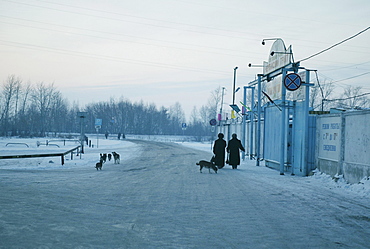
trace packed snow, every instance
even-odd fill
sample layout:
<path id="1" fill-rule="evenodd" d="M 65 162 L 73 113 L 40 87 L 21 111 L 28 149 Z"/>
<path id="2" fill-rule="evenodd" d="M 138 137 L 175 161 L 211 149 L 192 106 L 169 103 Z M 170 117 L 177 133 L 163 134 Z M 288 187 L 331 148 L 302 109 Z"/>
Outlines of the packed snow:
<path id="1" fill-rule="evenodd" d="M 10 138 L 1 138 L 0 145 L 1 150 L 0 155 L 17 155 L 30 154 L 53 153 L 64 152 L 79 145 L 79 141 L 66 139 L 65 145 L 63 139 L 56 139 L 34 138 L 30 139 Z M 37 170 L 42 170 L 63 169 L 81 167 L 91 167 L 91 162 L 98 160 L 96 154 L 92 153 L 82 154 L 83 160 L 77 160 L 81 157 L 74 155 L 75 159 L 71 161 L 67 155 L 65 165 L 61 165 L 60 158 L 56 157 L 50 158 L 48 157 L 36 159 L 26 159 L 18 160 L 12 159 L 4 160 L 0 160 L 0 169 Z M 315 169 L 313 176 L 303 177 L 298 177 L 300 181 L 309 182 L 313 185 L 321 185 L 327 188 L 336 189 L 340 191 L 346 192 L 362 198 L 370 198 L 370 177 L 363 178 L 358 184 L 348 184 L 341 174 L 334 177 L 332 177 Z M 128 142 L 122 143 L 122 140 L 110 139 L 105 139 L 102 137 L 98 140 L 94 139 L 95 144 L 95 148 L 89 148 L 88 150 L 92 151 L 96 150 L 98 152 L 110 147 L 114 148 L 118 146 L 121 152 L 121 160 L 125 161 L 142 153 L 139 146 L 133 143 Z M 255 163 L 256 162 L 246 159 L 241 162 L 241 168 L 246 167 L 251 171 L 256 174 L 277 176 L 275 178 L 282 179 L 273 169 L 263 167 L 247 167 Z M 209 152 L 212 152 L 212 142 L 182 142 L 177 143 L 188 147 Z M 161 139 L 155 138 L 160 141 L 174 141 L 181 140 L 181 137 L 176 137 L 174 140 L 169 137 L 164 137 Z M 138 136 L 141 138 L 151 139 L 147 137 Z M 282 185 L 287 183 L 281 181 Z M 94 138 L 94 134 L 90 137 Z M 46 144 L 48 140 L 49 145 Z"/>
<path id="2" fill-rule="evenodd" d="M 347 184 L 341 176 L 331 177 L 318 171 L 307 177 L 287 175 L 281 176 L 278 171 L 262 166 L 257 167 L 254 160 L 244 160 L 236 171 L 226 166 L 216 174 L 207 170 L 200 174 L 195 162 L 212 157 L 212 142 L 199 143 L 173 140 L 165 137 L 163 144 L 149 141 L 137 140 L 132 137 L 124 140 L 97 138 L 92 137 L 94 147 L 85 147 L 85 154 L 65 155 L 65 164 L 61 165 L 61 157 L 48 157 L 0 160 L 0 186 L 3 190 L 0 199 L 0 248 L 177 248 L 366 248 L 369 242 L 370 179 L 363 179 L 359 184 Z M 76 147 L 79 143 L 73 140 L 63 141 L 41 138 L 26 139 L 16 138 L 1 138 L 0 143 L 0 156 L 29 154 L 60 153 Z M 122 157 L 119 165 L 111 161 L 105 163 L 101 172 L 94 169 L 100 153 L 110 153 L 116 150 Z"/>

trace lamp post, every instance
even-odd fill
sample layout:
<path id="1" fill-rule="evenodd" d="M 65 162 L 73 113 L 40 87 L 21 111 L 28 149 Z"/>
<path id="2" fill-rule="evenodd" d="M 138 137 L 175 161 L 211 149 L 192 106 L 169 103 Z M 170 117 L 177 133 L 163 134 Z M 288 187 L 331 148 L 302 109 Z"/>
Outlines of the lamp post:
<path id="1" fill-rule="evenodd" d="M 223 107 L 224 95 L 225 87 L 222 87 L 222 96 L 220 110 L 218 119 L 219 121 L 219 125 L 221 125 L 222 115 Z"/>
<path id="2" fill-rule="evenodd" d="M 235 90 L 236 76 L 236 70 L 238 69 L 237 65 L 234 69 L 234 73 L 233 88 L 233 105 L 235 105 Z"/>
<path id="3" fill-rule="evenodd" d="M 81 153 L 84 154 L 84 147 L 85 135 L 84 124 L 84 120 L 87 116 L 87 112 L 78 112 L 77 115 L 80 119 L 80 126 L 81 130 L 80 139 L 81 149 Z"/>

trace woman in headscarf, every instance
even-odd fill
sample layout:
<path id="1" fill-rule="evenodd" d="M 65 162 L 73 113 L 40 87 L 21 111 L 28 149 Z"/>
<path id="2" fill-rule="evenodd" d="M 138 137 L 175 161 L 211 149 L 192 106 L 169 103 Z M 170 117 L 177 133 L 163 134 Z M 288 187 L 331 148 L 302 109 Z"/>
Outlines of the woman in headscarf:
<path id="1" fill-rule="evenodd" d="M 234 132 L 234 134 L 232 134 L 232 139 L 228 142 L 227 151 L 229 154 L 229 161 L 228 163 L 230 166 L 231 164 L 233 169 L 237 169 L 237 166 L 240 165 L 240 152 L 239 150 L 245 151 L 244 147 L 243 147 L 241 142 L 238 138 L 237 140 L 237 136 Z"/>
<path id="2" fill-rule="evenodd" d="M 223 168 L 225 164 L 225 155 L 226 141 L 222 138 L 224 138 L 224 134 L 223 133 L 219 133 L 218 135 L 218 139 L 216 140 L 215 140 L 213 148 L 214 157 L 214 161 L 216 165 L 219 169 Z"/>

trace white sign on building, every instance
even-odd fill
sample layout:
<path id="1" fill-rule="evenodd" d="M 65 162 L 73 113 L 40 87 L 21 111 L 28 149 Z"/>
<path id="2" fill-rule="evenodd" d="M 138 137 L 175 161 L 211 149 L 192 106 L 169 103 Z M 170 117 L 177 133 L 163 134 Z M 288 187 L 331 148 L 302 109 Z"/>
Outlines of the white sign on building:
<path id="1" fill-rule="evenodd" d="M 318 129 L 320 138 L 319 139 L 318 150 L 319 158 L 332 160 L 335 161 L 339 161 L 340 152 L 341 130 L 340 131 L 341 123 L 341 117 L 329 117 L 331 118 L 320 119 L 317 128 Z"/>

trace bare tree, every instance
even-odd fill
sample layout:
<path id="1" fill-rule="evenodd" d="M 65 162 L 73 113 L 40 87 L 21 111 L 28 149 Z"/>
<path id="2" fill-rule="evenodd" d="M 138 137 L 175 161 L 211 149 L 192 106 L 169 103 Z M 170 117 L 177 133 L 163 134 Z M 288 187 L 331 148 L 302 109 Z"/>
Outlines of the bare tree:
<path id="1" fill-rule="evenodd" d="M 30 126 L 29 128 L 30 122 L 30 117 L 27 117 L 26 113 L 28 109 L 30 100 L 29 96 L 30 96 L 32 89 L 31 83 L 29 82 L 28 81 L 26 85 L 22 85 L 20 92 L 19 101 L 20 101 L 19 105 L 20 105 L 17 117 L 17 125 L 18 131 L 22 133 L 22 135 L 27 135 L 30 131 Z"/>
<path id="2" fill-rule="evenodd" d="M 316 74 L 316 79 L 315 86 L 311 87 L 310 98 L 310 107 L 312 107 L 314 111 L 315 110 L 319 107 L 322 112 L 324 109 L 326 101 L 332 94 L 334 90 L 334 86 L 332 82 L 325 78 L 323 80 L 319 80 L 317 73 Z"/>
<path id="3" fill-rule="evenodd" d="M 220 86 L 213 91 L 212 90 L 211 95 L 208 101 L 208 105 L 210 109 L 209 112 L 210 117 L 208 118 L 215 118 L 217 115 L 219 109 L 220 109 L 222 102 L 221 104 L 222 94 L 222 89 Z"/>
<path id="4" fill-rule="evenodd" d="M 21 108 L 20 110 L 21 114 L 24 114 L 26 110 L 27 105 L 29 100 L 29 96 L 32 90 L 32 87 L 30 82 L 28 82 L 24 87 L 23 85 L 22 92 Z"/>
<path id="5" fill-rule="evenodd" d="M 344 92 L 341 98 L 337 100 L 338 106 L 339 108 L 352 109 L 357 109 L 368 108 L 370 103 L 369 99 L 369 95 L 364 93 L 363 88 L 359 86 L 354 86 L 350 85 L 346 88 L 345 88 Z"/>
<path id="6" fill-rule="evenodd" d="M 178 102 L 177 101 L 174 105 L 170 106 L 169 110 L 169 114 L 171 122 L 172 129 L 175 134 L 181 134 L 181 123 L 183 123 L 186 121 L 184 112 L 180 103 Z"/>
<path id="7" fill-rule="evenodd" d="M 10 127 L 11 121 L 12 120 L 14 121 L 17 103 L 17 99 L 19 92 L 20 87 L 22 80 L 21 82 L 20 78 L 16 78 L 15 75 L 10 75 L 4 83 L 3 85 L 2 96 L 2 107 L 3 105 L 1 116 L 1 123 L 3 132 L 7 133 Z"/>
<path id="8" fill-rule="evenodd" d="M 56 89 L 53 84 L 45 85 L 45 83 L 41 82 L 39 83 L 38 83 L 33 91 L 32 96 L 33 104 L 34 104 L 39 115 L 39 121 L 37 125 L 38 125 L 41 137 L 42 136 L 44 136 L 46 131 L 46 127 L 48 127 L 48 124 L 50 120 L 50 113 L 54 96 L 55 92 L 56 94 Z"/>
<path id="9" fill-rule="evenodd" d="M 191 123 L 189 124 L 197 124 L 195 123 L 199 122 L 200 118 L 199 120 L 199 113 L 196 106 L 194 106 L 191 113 L 189 122 Z"/>

